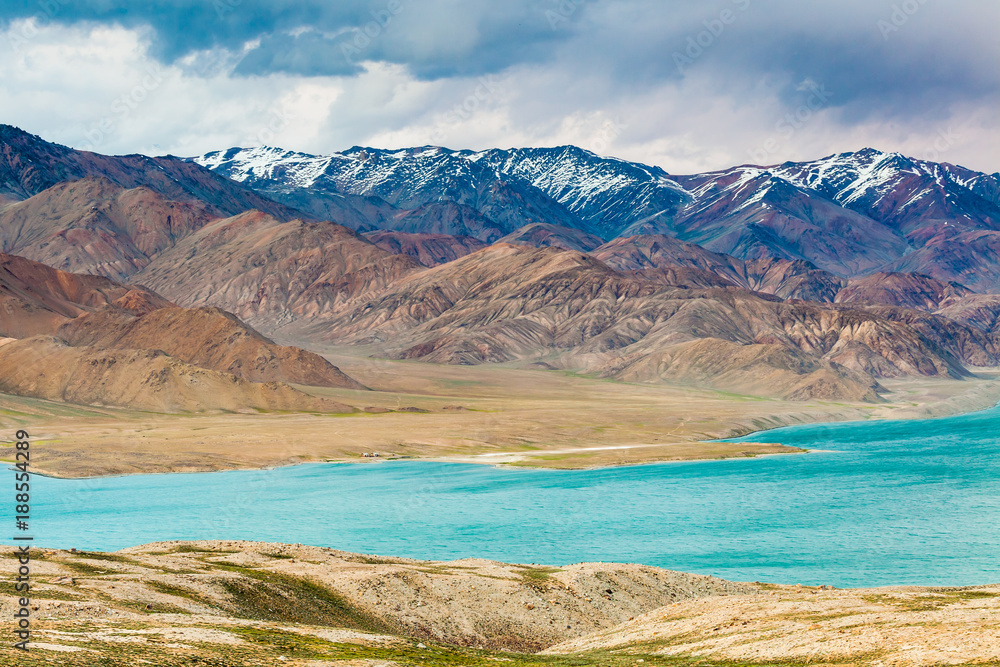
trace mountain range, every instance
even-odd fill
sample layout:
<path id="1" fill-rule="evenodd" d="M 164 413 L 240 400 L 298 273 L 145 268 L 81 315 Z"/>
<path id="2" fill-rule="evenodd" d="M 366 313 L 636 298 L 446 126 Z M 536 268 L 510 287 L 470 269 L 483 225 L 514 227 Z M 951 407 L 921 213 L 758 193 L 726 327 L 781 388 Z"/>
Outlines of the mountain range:
<path id="1" fill-rule="evenodd" d="M 1000 228 L 1000 172 L 990 175 L 870 149 L 834 155 L 815 161 L 768 166 L 742 166 L 718 172 L 684 176 L 667 174 L 662 169 L 600 156 L 572 146 L 554 148 L 466 151 L 427 147 L 391 151 L 357 147 L 331 156 L 314 156 L 266 147 L 209 153 L 193 161 L 276 200 L 361 231 L 377 228 L 412 233 L 466 235 L 490 244 L 528 224 L 555 225 L 598 237 L 604 241 L 646 234 L 664 234 L 745 260 L 771 259 L 802 260 L 846 278 L 881 271 L 917 272 L 987 290 L 1000 288 L 994 253 Z M 378 213 L 359 217 L 359 198 Z"/>
<path id="2" fill-rule="evenodd" d="M 0 348 L 1 390 L 82 402 L 130 403 L 127 388 L 156 364 L 183 375 L 176 363 L 227 376 L 230 383 L 282 383 L 360 388 L 356 382 L 304 347 L 358 345 L 373 355 L 450 364 L 507 363 L 587 372 L 622 381 L 678 383 L 794 399 L 879 400 L 881 378 L 904 376 L 969 377 L 970 368 L 1000 364 L 1000 263 L 993 244 L 1000 243 L 1000 177 L 868 149 L 803 163 L 755 166 L 684 176 L 570 147 L 467 151 L 430 147 L 396 150 L 357 148 L 325 157 L 269 148 L 230 149 L 192 158 L 96 155 L 60 146 L 8 126 L 0 126 L 0 247 L 16 270 L 0 281 L 2 334 L 16 340 Z M 34 346 L 67 367 L 99 367 L 107 357 L 144 370 L 114 380 L 123 388 L 115 395 L 70 391 L 66 377 L 39 387 L 4 374 Z M 239 389 L 240 398 L 205 405 L 268 405 L 259 390 Z M 289 395 L 276 402 L 287 406 L 303 399 Z M 174 407 L 188 409 L 202 399 L 195 397 Z M 273 337 L 299 345 L 283 348 Z M 147 396 L 132 403 L 158 404 Z"/>

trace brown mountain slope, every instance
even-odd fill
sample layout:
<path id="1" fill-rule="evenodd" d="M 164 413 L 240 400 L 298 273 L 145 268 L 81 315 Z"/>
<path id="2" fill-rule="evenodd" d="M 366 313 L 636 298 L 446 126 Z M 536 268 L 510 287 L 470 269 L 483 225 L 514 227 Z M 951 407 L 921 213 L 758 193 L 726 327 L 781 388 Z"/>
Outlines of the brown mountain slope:
<path id="1" fill-rule="evenodd" d="M 914 251 L 885 266 L 884 270 L 902 272 L 920 272 L 943 282 L 957 282 L 982 292 L 1000 292 L 1000 262 L 996 261 L 1000 253 L 1000 231 L 982 229 L 960 232 L 950 225 L 940 224 L 937 229 L 926 230 L 924 235 L 914 240 L 916 247 Z"/>
<path id="2" fill-rule="evenodd" d="M 712 337 L 675 345 L 662 352 L 627 355 L 608 364 L 603 374 L 630 382 L 645 382 L 668 379 L 675 382 L 706 386 L 718 386 L 749 394 L 759 393 L 762 386 L 781 387 L 782 396 L 790 400 L 833 399 L 849 398 L 862 401 L 876 401 L 881 388 L 868 374 L 849 370 L 823 359 L 817 359 L 797 349 L 780 345 L 742 345 Z"/>
<path id="3" fill-rule="evenodd" d="M 697 245 L 664 235 L 645 235 L 615 239 L 593 250 L 591 254 L 612 268 L 669 284 L 702 287 L 727 284 L 786 298 L 832 302 L 836 294 L 847 283 L 843 278 L 817 268 L 807 261 L 766 258 L 746 261 L 721 253 L 711 252 Z M 718 276 L 724 283 L 707 279 L 706 272 Z"/>
<path id="4" fill-rule="evenodd" d="M 302 410 L 332 412 L 353 412 L 352 408 L 336 402 L 310 396 L 280 382 L 251 383 L 230 374 L 206 369 L 182 362 L 159 351 L 141 350 L 100 350 L 89 347 L 72 347 L 53 337 L 42 336 L 19 340 L 7 340 L 0 348 L 0 392 L 79 404 L 117 406 L 161 412 L 220 410 L 236 411 L 248 409 L 273 410 Z"/>
<path id="5" fill-rule="evenodd" d="M 170 302 L 141 287 L 130 287 L 116 283 L 104 277 L 67 273 L 21 257 L 0 253 L 0 335 L 17 338 L 52 332 L 61 324 L 81 314 L 111 304 L 131 309 L 169 306 Z"/>
<path id="6" fill-rule="evenodd" d="M 402 277 L 381 294 L 333 316 L 324 335 L 337 342 L 379 344 L 392 356 L 445 363 L 471 364 L 543 358 L 552 365 L 600 372 L 612 377 L 677 379 L 710 386 L 786 396 L 871 397 L 875 377 L 907 375 L 966 375 L 962 362 L 996 364 L 995 346 L 984 336 L 962 325 L 918 311 L 893 309 L 889 316 L 854 307 L 789 301 L 737 289 L 694 290 L 666 287 L 618 273 L 589 255 L 554 249 L 536 249 L 498 244 L 450 263 Z M 712 342 L 692 347 L 689 343 L 709 338 L 727 343 Z M 775 374 L 757 371 L 768 366 Z"/>
<path id="7" fill-rule="evenodd" d="M 613 271 L 594 258 L 580 253 L 552 248 L 538 249 L 508 244 L 496 244 L 447 264 L 407 275 L 367 300 L 359 300 L 355 306 L 334 315 L 328 336 L 338 340 L 390 341 L 399 333 L 423 328 L 448 331 L 457 325 L 462 331 L 479 332 L 483 326 L 517 317 L 523 310 L 548 309 L 573 312 L 581 308 L 574 281 L 583 280 L 592 292 L 614 291 L 623 302 L 653 293 L 663 288 L 649 282 L 634 280 Z M 555 341 L 550 330 L 536 338 L 529 330 L 534 328 L 533 323 L 525 320 L 525 335 L 515 343 L 519 354 L 530 354 L 532 350 L 550 347 Z M 470 363 L 511 358 L 502 353 L 495 359 L 484 347 L 482 354 L 475 352 L 466 360 Z M 542 283 L 557 283 L 553 292 L 541 292 Z M 567 328 L 564 334 L 571 337 L 577 334 Z M 457 357 L 447 362 L 462 361 Z"/>
<path id="8" fill-rule="evenodd" d="M 604 242 L 601 238 L 577 229 L 546 223 L 532 223 L 516 230 L 498 240 L 500 242 L 538 247 L 555 247 L 583 252 L 588 252 L 601 246 Z"/>
<path id="9" fill-rule="evenodd" d="M 26 199 L 60 183 L 95 177 L 104 177 L 120 187 L 127 189 L 146 187 L 172 201 L 205 203 L 216 217 L 231 216 L 250 209 L 261 210 L 287 221 L 300 213 L 260 195 L 252 190 L 196 164 L 171 156 L 152 158 L 141 155 L 109 156 L 73 149 L 49 142 L 14 127 L 0 124 L 0 196 L 16 200 Z"/>
<path id="10" fill-rule="evenodd" d="M 217 306 L 233 312 L 242 319 L 269 333 L 303 319 L 322 327 L 324 317 L 361 294 L 380 289 L 396 278 L 423 268 L 411 257 L 390 254 L 365 240 L 351 230 L 333 223 L 281 222 L 263 213 L 252 211 L 235 217 L 217 221 L 180 241 L 175 247 L 159 255 L 154 263 L 131 280 L 148 286 L 186 306 Z"/>
<path id="11" fill-rule="evenodd" d="M 972 294 L 953 302 L 937 311 L 939 315 L 964 324 L 989 334 L 996 340 L 1000 341 L 1000 295 Z"/>
<path id="12" fill-rule="evenodd" d="M 949 352 L 964 363 L 974 366 L 988 367 L 997 365 L 998 355 L 1000 351 L 1000 338 L 964 321 L 950 319 L 939 314 L 893 306 L 865 305 L 860 308 L 884 320 L 903 324 L 916 332 L 935 349 Z"/>
<path id="13" fill-rule="evenodd" d="M 116 308 L 108 308 L 81 316 L 62 325 L 55 334 L 73 346 L 89 346 L 101 349 L 133 349 L 160 350 L 182 361 L 208 369 L 227 372 L 252 382 L 288 382 L 307 385 L 359 389 L 364 388 L 319 355 L 294 347 L 280 346 L 244 324 L 233 315 L 217 308 L 186 309 L 174 307 L 160 309 L 138 315 Z"/>
<path id="14" fill-rule="evenodd" d="M 925 313 L 903 309 L 890 309 L 888 313 L 805 302 L 793 303 L 770 301 L 746 292 L 731 289 L 696 292 L 690 290 L 660 294 L 641 307 L 648 313 L 660 312 L 662 321 L 643 337 L 634 341 L 628 337 L 621 341 L 619 332 L 607 342 L 600 336 L 581 349 L 583 353 L 610 344 L 630 343 L 621 353 L 637 355 L 651 363 L 657 354 L 678 341 L 715 338 L 742 345 L 780 345 L 873 377 L 924 376 L 967 376 L 962 362 L 978 365 L 996 365 L 996 350 L 993 344 L 967 327 Z M 705 364 L 714 365 L 718 350 L 706 350 Z M 782 360 L 781 367 L 800 368 Z M 734 357 L 732 363 L 743 363 Z"/>
<path id="15" fill-rule="evenodd" d="M 282 381 L 321 386 L 363 388 L 320 356 L 297 348 L 279 346 L 244 324 L 233 315 L 217 309 L 192 310 L 179 308 L 149 290 L 121 285 L 103 277 L 67 273 L 21 257 L 0 254 L 0 333 L 9 338 L 22 338 L 55 332 L 72 346 L 134 350 L 164 351 L 178 360 L 210 370 L 230 372 L 245 380 L 257 382 Z M 124 356 L 117 363 L 126 363 L 139 357 Z"/>
<path id="16" fill-rule="evenodd" d="M 403 254 L 411 257 L 424 266 L 430 267 L 449 262 L 485 247 L 485 243 L 469 236 L 453 236 L 442 234 L 421 234 L 384 230 L 363 233 L 363 237 L 381 249 L 392 254 Z"/>
<path id="17" fill-rule="evenodd" d="M 670 266 L 692 267 L 707 270 L 729 279 L 735 283 L 743 278 L 743 261 L 727 255 L 706 250 L 697 244 L 688 243 L 667 235 L 642 235 L 614 239 L 592 250 L 591 254 L 612 268 L 621 271 L 633 271 Z"/>
<path id="18" fill-rule="evenodd" d="M 68 271 L 104 275 L 116 280 L 124 280 L 148 264 L 150 259 L 218 216 L 205 203 L 171 201 L 145 186 L 127 190 L 104 178 L 89 178 L 83 180 L 59 184 L 0 212 L 0 244 L 4 250 Z"/>
<path id="19" fill-rule="evenodd" d="M 639 270 L 621 271 L 626 275 L 639 279 L 653 282 L 668 286 L 695 288 L 738 287 L 736 283 L 714 272 L 699 268 L 671 265 Z"/>
<path id="20" fill-rule="evenodd" d="M 447 235 L 470 236 L 486 243 L 491 242 L 503 235 L 505 230 L 504 226 L 491 219 L 475 208 L 465 204 L 452 201 L 430 201 L 414 208 L 404 207 L 394 212 L 382 224 L 394 230 L 407 233 L 427 233 L 437 235 Z"/>
<path id="21" fill-rule="evenodd" d="M 841 303 L 879 304 L 933 311 L 948 306 L 973 292 L 959 283 L 945 283 L 925 275 L 910 273 L 889 273 L 879 272 L 860 278 L 850 280 L 848 285 L 836 295 L 836 302 Z"/>
<path id="22" fill-rule="evenodd" d="M 837 293 L 848 282 L 839 276 L 817 268 L 805 260 L 761 259 L 744 262 L 744 273 L 748 287 L 756 291 L 775 295 L 785 299 L 797 299 L 822 302 L 834 302 Z"/>

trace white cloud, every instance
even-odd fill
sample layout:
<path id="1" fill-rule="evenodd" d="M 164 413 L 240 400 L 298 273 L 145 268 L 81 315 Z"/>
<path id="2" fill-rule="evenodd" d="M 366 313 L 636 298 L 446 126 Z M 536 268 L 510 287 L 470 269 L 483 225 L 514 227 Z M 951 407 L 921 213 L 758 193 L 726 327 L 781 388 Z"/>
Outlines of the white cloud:
<path id="1" fill-rule="evenodd" d="M 30 23 L 9 23 L 0 45 L 7 67 L 0 71 L 0 121 L 17 125 L 53 141 L 108 153 L 193 154 L 250 143 L 266 143 L 319 154 L 362 144 L 389 148 L 435 143 L 457 148 L 574 144 L 599 152 L 662 166 L 672 173 L 688 173 L 742 164 L 763 153 L 768 163 L 810 158 L 869 145 L 922 157 L 934 157 L 990 172 L 999 169 L 994 148 L 1000 144 L 1000 127 L 986 97 L 981 104 L 968 100 L 948 106 L 931 118 L 916 114 L 849 121 L 836 103 L 841 92 L 831 88 L 832 102 L 809 103 L 821 78 L 784 81 L 768 76 L 738 82 L 707 58 L 681 78 L 654 78 L 637 85 L 625 85 L 580 52 L 596 47 L 580 40 L 563 43 L 545 64 L 519 64 L 496 75 L 419 79 L 404 65 L 364 62 L 364 71 L 355 77 L 312 77 L 284 74 L 241 77 L 231 75 L 240 55 L 220 50 L 195 52 L 168 66 L 152 57 L 150 30 L 87 24 L 41 27 L 15 50 L 9 38 L 24 34 Z M 785 116 L 804 108 L 810 112 L 789 126 Z M 457 48 L 428 43 L 426 49 Z M 475 33 L 471 22 L 462 35 Z"/>

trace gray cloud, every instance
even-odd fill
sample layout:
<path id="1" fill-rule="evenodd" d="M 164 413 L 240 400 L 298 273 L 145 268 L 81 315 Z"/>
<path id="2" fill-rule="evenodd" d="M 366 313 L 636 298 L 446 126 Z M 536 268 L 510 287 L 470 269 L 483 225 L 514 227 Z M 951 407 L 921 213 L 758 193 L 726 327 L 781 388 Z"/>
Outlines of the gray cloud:
<path id="1" fill-rule="evenodd" d="M 545 14 L 559 4 L 512 0 L 499 3 L 486 0 L 258 0 L 155 0 L 141 4 L 124 0 L 14 0 L 0 5 L 0 24 L 33 16 L 45 23 L 73 24 L 79 22 L 113 23 L 127 27 L 149 26 L 154 29 L 153 52 L 168 64 L 194 52 L 212 49 L 242 50 L 247 42 L 260 42 L 235 69 L 237 75 L 261 75 L 278 72 L 309 76 L 356 74 L 363 59 L 408 65 L 418 77 L 435 78 L 494 72 L 519 63 L 537 61 L 546 58 L 546 46 L 570 36 L 570 30 L 554 30 Z M 561 0 L 572 4 L 578 0 Z"/>
<path id="2" fill-rule="evenodd" d="M 792 0 L 718 0 L 714 2 L 673 2 L 666 11 L 661 2 L 596 3 L 592 8 L 586 32 L 562 48 L 571 51 L 566 61 L 580 63 L 579 71 L 603 71 L 607 82 L 620 90 L 670 81 L 711 77 L 721 94 L 752 95 L 764 84 L 790 105 L 800 104 L 800 83 L 810 79 L 835 92 L 831 106 L 844 108 L 850 121 L 871 113 L 922 115 L 960 101 L 996 98 L 1000 92 L 1000 40 L 996 39 L 995 26 L 1000 25 L 1000 3 L 976 0 L 945 3 L 941 0 L 818 0 L 806 3 Z M 911 16 L 898 8 L 916 6 Z M 892 29 L 885 35 L 880 24 L 886 24 Z"/>
<path id="3" fill-rule="evenodd" d="M 31 16 L 66 24 L 82 21 L 153 27 L 153 52 L 168 64 L 196 51 L 213 49 L 242 50 L 248 42 L 259 42 L 234 69 L 236 75 L 264 75 L 277 72 L 306 76 L 357 75 L 364 59 L 408 66 L 415 77 L 433 79 L 494 73 L 519 64 L 552 62 L 560 52 L 571 53 L 580 67 L 604 72 L 621 86 L 663 82 L 713 71 L 735 87 L 770 78 L 782 83 L 791 99 L 796 85 L 809 77 L 837 90 L 837 106 L 870 101 L 900 112 L 945 96 L 974 97 L 998 94 L 1000 45 L 994 29 L 1000 22 L 1000 4 L 987 0 L 820 0 L 804 3 L 799 0 L 587 0 L 369 0 L 154 0 L 142 4 L 124 0 L 11 0 L 0 5 L 0 22 Z M 691 62 L 678 68 L 677 54 Z"/>
<path id="4" fill-rule="evenodd" d="M 458 147 L 572 141 L 606 147 L 607 151 L 681 170 L 743 162 L 763 150 L 776 161 L 858 148 L 864 144 L 918 152 L 949 128 L 962 127 L 943 157 L 995 171 L 992 147 L 1000 134 L 993 110 L 1000 101 L 1000 42 L 995 37 L 1000 5 L 990 0 L 762 0 L 478 0 L 296 0 L 153 0 L 142 5 L 122 0 L 12 0 L 0 5 L 0 27 L 33 15 L 38 25 L 84 30 L 94 26 L 120 26 L 142 32 L 148 44 L 144 55 L 180 72 L 164 95 L 183 99 L 185 90 L 196 90 L 201 103 L 229 109 L 251 104 L 256 118 L 268 116 L 270 106 L 300 94 L 312 100 L 309 118 L 324 119 L 309 133 L 298 123 L 274 140 L 294 143 L 293 149 L 323 151 L 361 143 L 450 143 Z M 179 152 L 220 147 L 199 145 L 198 134 L 217 142 L 231 130 L 200 118 L 181 122 L 185 132 L 156 142 Z M 151 106 L 127 120 L 133 136 L 153 136 L 171 126 Z M 476 97 L 483 76 L 503 79 L 503 90 Z M 122 150 L 143 150 L 141 145 L 125 145 L 124 133 L 108 140 Z M 607 122 L 619 125 L 612 142 L 601 135 Z M 254 126 L 230 131 L 235 137 L 259 134 Z M 114 82 L 99 85 L 114 99 Z"/>

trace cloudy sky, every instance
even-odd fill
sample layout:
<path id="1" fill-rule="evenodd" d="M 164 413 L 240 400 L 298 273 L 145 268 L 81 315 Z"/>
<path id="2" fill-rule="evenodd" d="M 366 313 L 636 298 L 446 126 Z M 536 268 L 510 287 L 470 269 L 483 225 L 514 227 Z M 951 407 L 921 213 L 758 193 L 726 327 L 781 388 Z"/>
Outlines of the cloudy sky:
<path id="1" fill-rule="evenodd" d="M 768 164 L 872 146 L 991 172 L 1000 170 L 1000 38 L 1000 2 L 989 0 L 492 0 L 3 0 L 0 10 L 0 120 L 70 146 L 103 152 L 192 155 L 226 147 L 269 144 L 318 154 L 356 146 L 399 147 L 430 144 L 467 148 L 577 144 L 596 152 L 656 164 L 677 175 L 751 162 Z"/>

